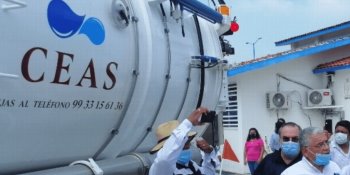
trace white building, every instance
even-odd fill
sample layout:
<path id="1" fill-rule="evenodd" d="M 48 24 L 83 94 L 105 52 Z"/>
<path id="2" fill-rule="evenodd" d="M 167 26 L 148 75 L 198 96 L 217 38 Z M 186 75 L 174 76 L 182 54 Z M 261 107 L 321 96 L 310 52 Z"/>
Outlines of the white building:
<path id="1" fill-rule="evenodd" d="M 224 171 L 245 174 L 249 172 L 248 168 L 243 163 L 243 153 L 245 141 L 247 137 L 249 129 L 253 127 L 257 128 L 262 138 L 268 143 L 270 136 L 274 130 L 274 125 L 278 118 L 283 118 L 288 122 L 290 121 L 299 124 L 302 128 L 310 126 L 324 127 L 327 119 L 328 126 L 331 125 L 333 130 L 336 123 L 341 119 L 350 120 L 350 21 L 347 22 L 277 42 L 275 46 L 287 45 L 291 45 L 291 50 L 286 52 L 276 54 L 241 63 L 228 72 L 230 85 L 229 90 L 230 105 L 224 118 L 224 136 L 228 140 L 239 159 L 240 163 L 229 161 L 223 161 L 223 167 Z M 311 89 L 316 90 L 321 94 L 314 93 L 312 101 L 308 100 L 311 93 L 308 93 Z M 280 95 L 276 96 L 277 91 Z"/>

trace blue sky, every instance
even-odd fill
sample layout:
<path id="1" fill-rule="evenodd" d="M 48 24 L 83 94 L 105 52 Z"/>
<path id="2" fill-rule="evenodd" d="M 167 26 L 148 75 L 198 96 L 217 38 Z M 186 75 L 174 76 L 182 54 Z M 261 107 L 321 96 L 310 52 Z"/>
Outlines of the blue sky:
<path id="1" fill-rule="evenodd" d="M 224 0 L 231 8 L 231 16 L 237 16 L 240 27 L 240 30 L 233 35 L 226 38 L 236 50 L 236 54 L 229 57 L 229 62 L 234 63 L 253 59 L 253 52 L 252 45 L 244 44 L 247 42 L 254 42 L 257 38 L 262 37 L 262 39 L 257 42 L 255 46 L 257 58 L 270 54 L 280 52 L 285 50 L 289 50 L 289 47 L 276 47 L 274 43 L 278 41 L 338 24 L 343 22 L 350 21 L 350 0 Z M 211 3 L 211 0 L 201 0 L 207 3 Z"/>

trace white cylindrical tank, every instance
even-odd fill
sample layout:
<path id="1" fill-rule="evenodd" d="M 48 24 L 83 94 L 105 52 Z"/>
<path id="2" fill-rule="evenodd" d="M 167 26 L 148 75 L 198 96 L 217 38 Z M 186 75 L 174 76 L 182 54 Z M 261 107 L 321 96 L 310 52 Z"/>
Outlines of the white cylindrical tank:
<path id="1" fill-rule="evenodd" d="M 85 1 L 61 0 L 36 1 L 22 0 L 17 3 L 10 1 L 1 1 L 0 18 L 0 129 L 0 174 L 11 174 L 67 165 L 74 161 L 92 157 L 98 160 L 113 158 L 133 152 L 146 153 L 156 142 L 154 131 L 158 124 L 174 119 L 182 120 L 196 107 L 200 93 L 201 77 L 201 69 L 197 68 L 200 63 L 191 57 L 201 55 L 197 29 L 195 24 L 193 14 L 184 11 L 183 18 L 184 37 L 182 33 L 181 20 L 177 20 L 170 16 L 170 7 L 168 1 L 149 0 L 145 1 L 137 0 L 128 1 L 124 0 Z M 212 110 L 218 109 L 216 105 L 222 101 L 226 79 L 219 39 L 213 24 L 199 17 L 199 24 L 203 43 L 204 55 L 217 58 L 219 65 L 205 69 L 205 80 L 202 104 Z M 164 15 L 159 3 L 164 5 Z"/>

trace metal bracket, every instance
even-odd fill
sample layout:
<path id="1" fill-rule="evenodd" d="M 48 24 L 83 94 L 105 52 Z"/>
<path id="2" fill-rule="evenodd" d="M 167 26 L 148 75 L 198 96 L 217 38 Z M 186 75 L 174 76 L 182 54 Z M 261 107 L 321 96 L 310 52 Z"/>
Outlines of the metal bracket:
<path id="1" fill-rule="evenodd" d="M 112 12 L 114 21 L 116 25 L 119 29 L 123 29 L 127 27 L 130 23 L 130 15 L 129 8 L 127 4 L 124 0 L 114 0 L 112 6 Z"/>
<path id="2" fill-rule="evenodd" d="M 10 10 L 14 9 L 23 8 L 27 7 L 27 3 L 20 0 L 4 0 L 2 1 L 6 1 L 12 4 L 2 4 L 1 7 L 4 11 Z"/>
<path id="3" fill-rule="evenodd" d="M 76 161 L 70 164 L 69 166 L 73 166 L 79 164 L 86 166 L 90 169 L 91 169 L 94 174 L 95 175 L 103 175 L 103 171 L 96 163 L 92 158 L 87 159 L 90 161 L 81 160 L 77 161 Z"/>

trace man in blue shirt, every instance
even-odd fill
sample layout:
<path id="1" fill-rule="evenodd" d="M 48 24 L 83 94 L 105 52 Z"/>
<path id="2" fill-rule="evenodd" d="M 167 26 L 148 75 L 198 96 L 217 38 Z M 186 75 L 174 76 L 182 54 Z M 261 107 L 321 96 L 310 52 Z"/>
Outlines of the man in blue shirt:
<path id="1" fill-rule="evenodd" d="M 300 152 L 299 135 L 301 131 L 300 126 L 292 122 L 287 122 L 280 128 L 279 132 L 281 147 L 281 149 L 272 153 L 267 155 L 262 161 L 257 168 L 254 173 L 254 175 L 279 175 L 287 168 L 292 165 L 301 160 L 302 156 Z"/>
<path id="2" fill-rule="evenodd" d="M 285 125 L 285 120 L 283 118 L 279 118 L 275 124 L 275 130 L 271 136 L 270 138 L 270 142 L 269 145 L 272 152 L 278 151 L 279 150 L 281 145 L 280 144 L 279 134 L 279 130 L 284 123 Z"/>

